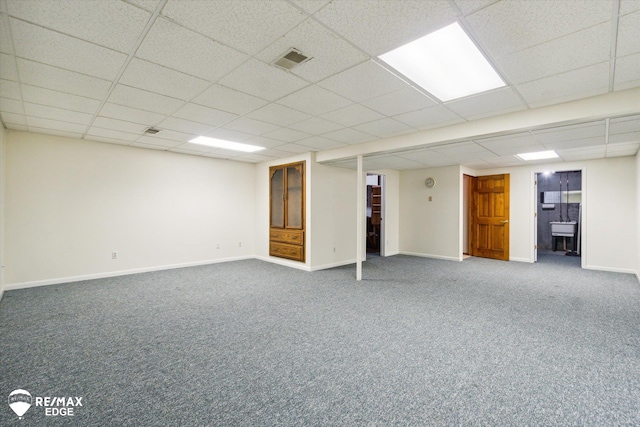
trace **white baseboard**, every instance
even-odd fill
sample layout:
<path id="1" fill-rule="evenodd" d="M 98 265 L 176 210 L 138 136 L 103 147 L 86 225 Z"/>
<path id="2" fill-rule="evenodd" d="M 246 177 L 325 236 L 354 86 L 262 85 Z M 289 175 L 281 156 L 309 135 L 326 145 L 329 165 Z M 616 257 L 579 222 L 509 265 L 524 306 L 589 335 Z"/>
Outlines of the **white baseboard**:
<path id="1" fill-rule="evenodd" d="M 533 261 L 532 260 L 528 258 L 516 257 L 511 257 L 510 256 L 509 261 L 521 262 L 528 263 L 533 263 Z"/>
<path id="2" fill-rule="evenodd" d="M 311 267 L 311 271 L 316 271 L 333 268 L 342 266 L 346 265 L 355 264 L 357 261 L 354 259 L 350 260 L 344 261 L 334 263 L 326 264 L 319 266 Z"/>
<path id="3" fill-rule="evenodd" d="M 462 261 L 462 257 L 455 257 L 438 255 L 419 253 L 400 251 L 399 254 L 420 257 L 436 259 L 451 261 L 461 262 Z"/>
<path id="4" fill-rule="evenodd" d="M 589 265 L 585 265 L 584 268 L 585 269 L 602 271 L 631 274 L 635 274 L 637 278 L 639 273 L 632 269 L 628 269 L 616 268 L 600 266 Z"/>
<path id="5" fill-rule="evenodd" d="M 285 266 L 301 270 L 307 271 L 311 271 L 311 267 L 305 263 L 297 262 L 275 257 L 263 256 L 255 256 L 252 258 L 268 262 Z"/>
<path id="6" fill-rule="evenodd" d="M 35 281 L 16 283 L 5 285 L 3 291 L 20 289 L 58 284 L 113 277 L 142 273 L 148 272 L 165 270 L 189 267 L 235 261 L 250 259 L 255 258 L 252 256 L 242 256 L 240 257 L 233 257 L 176 264 L 117 271 L 91 274 L 50 279 Z"/>

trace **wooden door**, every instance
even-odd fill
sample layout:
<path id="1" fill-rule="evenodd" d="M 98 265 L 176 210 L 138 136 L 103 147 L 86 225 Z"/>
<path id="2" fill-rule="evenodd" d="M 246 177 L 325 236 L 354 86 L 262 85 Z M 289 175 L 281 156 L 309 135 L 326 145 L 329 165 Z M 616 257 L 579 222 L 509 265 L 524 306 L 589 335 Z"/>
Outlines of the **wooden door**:
<path id="1" fill-rule="evenodd" d="M 472 254 L 474 256 L 503 260 L 509 260 L 509 174 L 477 177 L 472 180 L 471 226 L 470 243 Z"/>

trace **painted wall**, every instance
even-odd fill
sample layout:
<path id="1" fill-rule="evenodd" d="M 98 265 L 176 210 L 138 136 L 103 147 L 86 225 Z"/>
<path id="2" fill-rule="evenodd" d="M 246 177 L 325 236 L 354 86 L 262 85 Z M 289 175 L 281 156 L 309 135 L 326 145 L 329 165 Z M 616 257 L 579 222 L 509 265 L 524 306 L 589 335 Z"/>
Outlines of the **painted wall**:
<path id="1" fill-rule="evenodd" d="M 414 255 L 454 260 L 461 260 L 461 243 L 462 239 L 461 228 L 461 170 L 459 166 L 452 166 L 438 168 L 400 171 L 400 253 Z M 428 176 L 436 179 L 436 185 L 430 189 L 425 186 L 425 180 Z"/>
<path id="2" fill-rule="evenodd" d="M 636 192 L 636 160 L 632 157 L 617 158 L 567 163 L 554 163 L 547 165 L 535 165 L 511 168 L 503 168 L 477 171 L 483 175 L 510 173 L 511 179 L 510 260 L 533 262 L 533 215 L 536 197 L 533 192 L 533 173 L 549 170 L 583 170 L 582 180 L 583 190 L 583 242 L 582 261 L 585 268 L 623 272 L 633 272 L 637 261 L 636 241 L 637 237 Z"/>
<path id="3" fill-rule="evenodd" d="M 248 257 L 254 255 L 255 193 L 255 165 L 31 133 L 10 131 L 6 143 L 7 166 L 6 211 L 6 284 L 32 284 L 39 281 L 58 282 L 94 276 L 112 275 L 124 272 L 187 265 Z M 112 260 L 112 251 L 118 251 L 118 259 Z"/>
<path id="4" fill-rule="evenodd" d="M 6 171 L 6 151 L 5 147 L 6 145 L 7 132 L 4 128 L 0 127 L 0 297 L 1 299 L 4 290 L 5 278 L 5 270 L 4 266 L 5 256 L 5 208 L 5 193 Z"/>
<path id="5" fill-rule="evenodd" d="M 635 157 L 635 164 L 636 200 L 636 218 L 635 223 L 637 227 L 636 234 L 636 251 L 635 249 L 636 257 L 636 276 L 640 282 L 640 151 Z"/>

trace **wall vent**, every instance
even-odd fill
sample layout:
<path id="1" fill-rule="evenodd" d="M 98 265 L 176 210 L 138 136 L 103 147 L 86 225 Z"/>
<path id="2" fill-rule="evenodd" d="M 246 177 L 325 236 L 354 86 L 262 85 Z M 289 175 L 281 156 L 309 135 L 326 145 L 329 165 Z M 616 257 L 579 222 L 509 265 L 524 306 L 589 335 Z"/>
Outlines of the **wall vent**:
<path id="1" fill-rule="evenodd" d="M 275 65 L 286 70 L 290 70 L 308 61 L 312 58 L 305 55 L 301 52 L 295 48 L 291 48 L 282 55 L 277 58 L 273 63 Z"/>
<path id="2" fill-rule="evenodd" d="M 156 128 L 152 127 L 148 127 L 150 128 L 145 129 L 144 133 L 147 134 L 154 135 L 160 132 L 160 130 Z"/>

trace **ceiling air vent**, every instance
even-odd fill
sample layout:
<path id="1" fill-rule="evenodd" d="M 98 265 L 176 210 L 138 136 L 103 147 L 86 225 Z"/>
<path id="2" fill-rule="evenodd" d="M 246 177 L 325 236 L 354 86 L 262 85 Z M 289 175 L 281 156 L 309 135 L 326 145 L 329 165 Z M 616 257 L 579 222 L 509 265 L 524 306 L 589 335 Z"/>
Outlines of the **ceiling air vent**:
<path id="1" fill-rule="evenodd" d="M 160 130 L 153 127 L 149 127 L 143 132 L 146 134 L 154 135 L 160 132 Z"/>
<path id="2" fill-rule="evenodd" d="M 305 55 L 295 48 L 291 48 L 286 52 L 275 60 L 273 64 L 283 69 L 290 70 L 306 62 L 312 58 Z"/>

